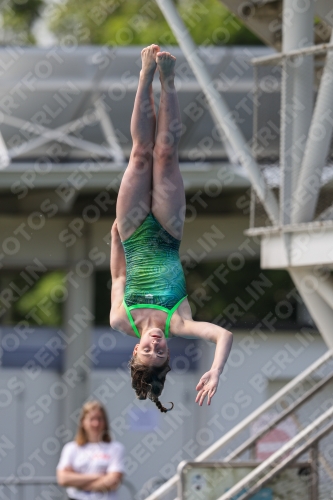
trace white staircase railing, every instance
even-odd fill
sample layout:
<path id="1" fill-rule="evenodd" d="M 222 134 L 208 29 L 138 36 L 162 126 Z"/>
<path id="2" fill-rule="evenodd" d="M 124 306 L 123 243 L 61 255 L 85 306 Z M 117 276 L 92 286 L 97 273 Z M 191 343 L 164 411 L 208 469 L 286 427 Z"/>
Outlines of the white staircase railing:
<path id="1" fill-rule="evenodd" d="M 276 425 L 289 414 L 326 386 L 333 377 L 332 373 L 327 374 L 323 377 L 317 374 L 318 370 L 324 370 L 326 365 L 333 360 L 333 351 L 328 351 L 309 367 L 291 381 L 242 421 L 233 428 L 197 457 L 194 462 L 201 462 L 213 457 L 216 453 L 221 452 L 221 450 L 244 431 L 245 431 L 260 417 L 273 408 L 278 403 L 285 400 L 286 396 L 293 398 L 294 390 L 299 386 L 309 380 L 313 381 L 311 389 L 306 390 L 294 401 L 274 418 L 270 423 L 254 436 L 250 438 L 228 455 L 223 461 L 229 460 L 233 459 L 246 451 L 249 447 L 253 446 L 258 439 L 268 432 L 269 429 Z M 169 497 L 172 492 L 176 496 L 176 487 L 178 482 L 179 476 L 176 474 L 167 481 L 154 492 L 147 497 L 146 500 L 162 500 Z"/>
<path id="2" fill-rule="evenodd" d="M 333 406 L 300 432 L 277 451 L 257 467 L 242 480 L 240 481 L 226 493 L 216 500 L 229 500 L 239 494 L 245 488 L 247 489 L 245 494 L 238 497 L 238 500 L 247 500 L 265 484 L 270 479 L 281 470 L 307 451 L 313 444 L 333 430 Z M 292 453 L 280 462 L 278 461 L 291 451 Z M 252 481 L 254 484 L 248 488 Z"/>

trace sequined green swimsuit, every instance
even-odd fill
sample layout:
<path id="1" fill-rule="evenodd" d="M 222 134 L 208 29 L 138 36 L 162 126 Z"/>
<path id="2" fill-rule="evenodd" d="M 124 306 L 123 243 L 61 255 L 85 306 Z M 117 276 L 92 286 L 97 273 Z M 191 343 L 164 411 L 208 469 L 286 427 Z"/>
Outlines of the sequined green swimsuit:
<path id="1" fill-rule="evenodd" d="M 122 242 L 126 260 L 126 283 L 123 303 L 129 320 L 136 335 L 141 337 L 135 324 L 130 311 L 139 308 L 148 308 L 162 310 L 168 314 L 165 329 L 165 338 L 169 336 L 170 323 L 172 315 L 183 300 L 187 297 L 185 279 L 179 256 L 179 248 L 181 242 L 168 233 L 150 212 L 145 220 L 129 238 Z"/>

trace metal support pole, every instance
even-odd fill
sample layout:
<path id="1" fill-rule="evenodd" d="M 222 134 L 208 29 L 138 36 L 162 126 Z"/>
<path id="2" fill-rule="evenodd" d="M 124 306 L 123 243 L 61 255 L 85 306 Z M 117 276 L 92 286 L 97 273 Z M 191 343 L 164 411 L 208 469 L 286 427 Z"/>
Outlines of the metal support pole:
<path id="1" fill-rule="evenodd" d="M 282 65 L 281 86 L 281 101 L 280 124 L 280 170 L 281 174 L 280 189 L 280 224 L 283 225 L 290 224 L 291 220 L 291 206 L 292 184 L 292 163 L 291 159 L 292 145 L 292 123 L 290 117 L 287 116 L 287 111 L 290 110 L 292 101 L 292 81 L 290 73 L 288 70 L 288 60 L 284 60 Z"/>
<path id="2" fill-rule="evenodd" d="M 331 50 L 327 55 L 325 67 L 321 80 L 308 138 L 306 145 L 304 157 L 295 194 L 293 210 L 293 222 L 297 223 L 313 221 L 314 214 L 321 185 L 321 179 L 322 173 L 329 150 L 332 135 L 333 125 L 333 53 Z M 333 43 L 333 31 L 330 42 Z"/>
<path id="3" fill-rule="evenodd" d="M 281 99 L 281 149 L 280 153 L 281 163 L 281 191 L 280 218 L 281 224 L 288 224 L 292 221 L 291 206 L 291 197 L 296 187 L 304 151 L 304 146 L 310 125 L 313 105 L 313 56 L 309 55 L 293 59 L 287 59 L 283 60 Z M 297 0 L 283 0 L 283 53 L 313 45 L 314 2 L 310 1 L 307 5 L 300 9 Z"/>
<path id="4" fill-rule="evenodd" d="M 324 281 L 318 281 L 317 287 L 316 289 L 319 294 L 322 298 L 332 309 L 333 311 L 333 280 L 331 276 L 330 276 Z"/>
<path id="5" fill-rule="evenodd" d="M 121 147 L 119 143 L 114 129 L 113 124 L 106 110 L 102 99 L 97 99 L 95 102 L 95 106 L 98 115 L 100 119 L 101 126 L 105 137 L 110 147 L 110 153 L 114 156 L 114 160 L 118 162 L 125 162 L 125 157 Z"/>
<path id="6" fill-rule="evenodd" d="M 313 45 L 311 46 L 289 51 L 287 54 L 283 52 L 274 54 L 273 55 L 256 57 L 251 60 L 252 65 L 257 66 L 265 65 L 278 64 L 283 60 L 297 56 L 313 55 L 326 54 L 327 51 L 333 50 L 333 44 L 329 43 L 330 44 L 325 43 L 323 44 Z"/>
<path id="7" fill-rule="evenodd" d="M 259 77 L 259 70 L 260 70 L 258 66 L 253 66 L 253 93 L 252 91 L 253 97 L 253 130 L 252 134 L 253 138 L 252 145 L 252 154 L 253 158 L 257 161 L 258 157 L 259 144 L 258 143 L 258 136 L 259 114 L 259 92 L 260 88 Z"/>
<path id="8" fill-rule="evenodd" d="M 333 349 L 333 333 L 332 329 L 333 319 L 333 310 L 313 286 L 316 284 L 317 279 L 311 275 L 311 270 L 308 268 L 290 268 L 288 269 L 293 280 L 303 300 L 318 328 L 327 346 L 331 349 Z"/>
<path id="9" fill-rule="evenodd" d="M 310 496 L 311 500 L 318 500 L 318 485 L 319 481 L 318 472 L 318 443 L 316 442 L 313 446 L 310 451 L 311 467 L 312 471 L 311 478 L 311 487 Z"/>
<path id="10" fill-rule="evenodd" d="M 68 296 L 65 306 L 65 322 L 64 329 L 66 345 L 63 371 L 68 373 L 73 382 L 68 387 L 68 393 L 64 401 L 64 417 L 66 428 L 75 431 L 77 424 L 77 417 L 82 405 L 88 397 L 90 392 L 90 382 L 91 362 L 95 354 L 91 348 L 91 331 L 93 323 L 93 267 L 91 261 L 87 259 L 89 238 L 87 226 L 83 230 L 83 236 L 77 239 L 76 243 L 70 248 L 68 276 L 67 284 Z"/>
<path id="11" fill-rule="evenodd" d="M 292 171 L 292 186 L 293 192 L 296 187 L 304 153 L 304 144 L 309 131 L 313 109 L 313 85 L 314 79 L 313 56 L 309 55 L 290 60 L 288 60 L 288 64 L 292 65 L 293 77 L 293 131 L 292 136 L 293 140 Z M 314 31 L 313 27 L 314 23 L 314 1 L 305 2 L 303 8 L 300 10 L 298 0 L 287 0 L 287 4 L 292 4 L 293 10 L 292 22 L 289 31 L 289 36 L 286 45 L 293 43 L 294 47 L 289 46 L 288 50 L 294 48 L 304 47 L 313 45 Z M 288 21 L 284 18 L 284 29 L 286 34 Z"/>
<path id="12" fill-rule="evenodd" d="M 228 108 L 224 100 L 215 88 L 214 84 L 203 62 L 198 55 L 196 47 L 188 31 L 180 17 L 172 1 L 173 0 L 156 0 L 176 38 L 181 48 L 207 99 L 212 114 L 216 120 L 233 149 L 237 152 L 239 161 L 247 171 L 253 186 L 257 193 L 266 211 L 273 223 L 278 223 L 278 205 L 275 196 L 267 184 L 257 164 L 254 160 L 243 136 L 237 125 L 232 119 Z"/>
<path id="13" fill-rule="evenodd" d="M 0 170 L 6 168 L 10 163 L 10 159 L 6 145 L 2 135 L 0 131 Z"/>

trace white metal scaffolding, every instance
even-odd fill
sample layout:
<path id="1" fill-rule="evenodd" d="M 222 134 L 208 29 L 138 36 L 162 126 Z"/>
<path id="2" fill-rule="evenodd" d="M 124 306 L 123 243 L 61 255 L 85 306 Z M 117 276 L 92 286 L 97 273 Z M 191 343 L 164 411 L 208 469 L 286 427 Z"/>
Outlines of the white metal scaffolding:
<path id="1" fill-rule="evenodd" d="M 278 268 L 288 270 L 300 294 L 329 349 L 333 349 L 333 281 L 331 277 L 333 262 L 332 206 L 328 207 L 316 220 L 315 211 L 322 186 L 322 175 L 326 162 L 332 137 L 333 118 L 333 34 L 329 44 L 314 46 L 314 17 L 319 7 L 327 12 L 327 4 L 310 0 L 302 10 L 296 0 L 284 0 L 282 11 L 282 53 L 255 60 L 254 64 L 274 64 L 282 66 L 281 96 L 280 155 L 280 195 L 278 203 L 259 166 L 252 156 L 237 125 L 231 121 L 229 111 L 222 97 L 213 86 L 208 72 L 184 24 L 180 18 L 172 0 L 156 0 L 186 57 L 208 101 L 211 112 L 222 131 L 221 138 L 226 139 L 239 154 L 238 159 L 246 169 L 255 192 L 271 222 L 270 226 L 253 228 L 246 233 L 261 236 L 262 257 L 261 262 L 263 268 Z M 314 107 L 314 54 L 326 52 L 326 60 Z M 178 477 L 174 476 L 146 499 L 151 500 L 163 499 L 177 483 Z M 311 438 L 311 425 L 277 453 L 282 454 L 293 447 L 298 440 Z M 248 482 L 244 480 L 222 496 L 220 500 L 230 498 L 230 494 L 239 494 Z M 206 460 L 221 445 L 220 441 L 198 456 L 196 461 Z M 332 409 L 322 416 L 332 422 Z M 242 424 L 246 425 L 246 420 L 232 431 L 237 435 Z M 229 433 L 222 440 L 223 444 L 229 437 Z M 253 472 L 253 477 L 259 472 L 259 468 Z M 286 118 L 292 113 L 292 120 Z"/>

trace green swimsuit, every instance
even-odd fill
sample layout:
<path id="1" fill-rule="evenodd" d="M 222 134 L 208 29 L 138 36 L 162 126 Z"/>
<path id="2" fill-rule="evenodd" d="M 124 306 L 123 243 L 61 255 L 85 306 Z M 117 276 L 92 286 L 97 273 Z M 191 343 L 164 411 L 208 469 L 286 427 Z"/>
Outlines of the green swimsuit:
<path id="1" fill-rule="evenodd" d="M 162 310 L 168 314 L 165 329 L 165 337 L 168 338 L 171 318 L 182 301 L 187 297 L 185 279 L 179 256 L 179 248 L 181 242 L 168 233 L 150 212 L 144 221 L 128 239 L 122 242 L 126 260 L 126 283 L 123 303 L 130 323 L 136 335 L 141 337 L 135 324 L 130 311 L 139 308 L 148 308 Z"/>

